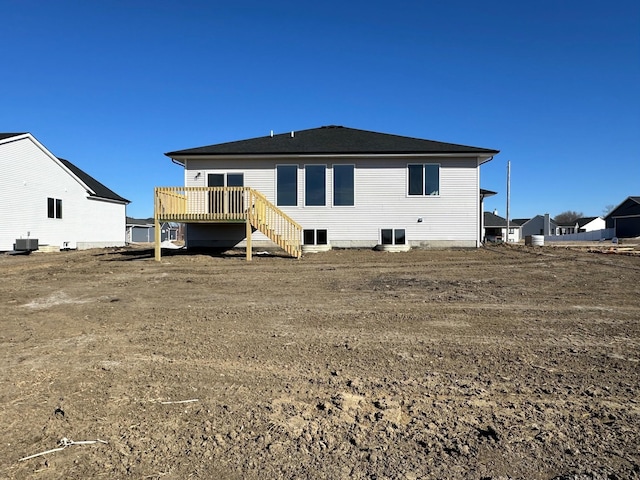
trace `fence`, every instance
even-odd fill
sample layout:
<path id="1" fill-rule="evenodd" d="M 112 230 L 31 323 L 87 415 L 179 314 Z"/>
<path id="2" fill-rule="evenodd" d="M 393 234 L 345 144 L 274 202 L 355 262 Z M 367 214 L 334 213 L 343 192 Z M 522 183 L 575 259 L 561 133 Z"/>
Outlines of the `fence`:
<path id="1" fill-rule="evenodd" d="M 578 233 L 561 235 L 557 235 L 545 236 L 544 239 L 545 243 L 548 242 L 580 241 L 598 241 L 610 239 L 615 236 L 615 228 L 610 228 L 608 229 L 604 229 Z"/>

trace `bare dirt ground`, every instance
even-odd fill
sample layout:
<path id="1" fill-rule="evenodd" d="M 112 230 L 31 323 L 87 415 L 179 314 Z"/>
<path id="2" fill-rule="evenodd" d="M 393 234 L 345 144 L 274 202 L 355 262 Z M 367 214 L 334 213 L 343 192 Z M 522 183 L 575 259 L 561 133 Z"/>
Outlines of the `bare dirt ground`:
<path id="1" fill-rule="evenodd" d="M 150 250 L 120 249 L 0 257 L 0 478 L 273 479 L 277 478 L 370 479 L 470 478 L 481 479 L 640 479 L 640 256 L 594 254 L 565 248 L 504 246 L 476 250 L 423 251 L 395 254 L 366 251 L 337 251 L 306 256 L 298 261 L 279 256 L 257 256 L 248 264 L 242 251 L 216 255 L 174 253 L 155 263 Z M 26 460 L 22 458 L 58 447 L 62 438 L 76 442 L 100 439 L 108 443 L 77 444 Z"/>

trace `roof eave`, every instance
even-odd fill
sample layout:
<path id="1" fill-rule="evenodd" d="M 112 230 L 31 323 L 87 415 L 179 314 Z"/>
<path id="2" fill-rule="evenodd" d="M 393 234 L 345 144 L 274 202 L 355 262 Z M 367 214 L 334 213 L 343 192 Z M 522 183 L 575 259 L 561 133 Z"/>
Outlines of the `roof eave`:
<path id="1" fill-rule="evenodd" d="M 375 157 L 404 157 L 409 158 L 422 157 L 479 158 L 479 165 L 490 161 L 498 151 L 493 151 L 489 153 L 467 152 L 351 152 L 347 153 L 343 152 L 302 152 L 248 153 L 204 153 L 194 152 L 190 153 L 172 152 L 165 153 L 166 156 L 184 165 L 187 160 L 202 159 L 254 159 L 277 158 L 287 157 L 292 158 L 334 158 L 338 157 L 342 158 Z"/>

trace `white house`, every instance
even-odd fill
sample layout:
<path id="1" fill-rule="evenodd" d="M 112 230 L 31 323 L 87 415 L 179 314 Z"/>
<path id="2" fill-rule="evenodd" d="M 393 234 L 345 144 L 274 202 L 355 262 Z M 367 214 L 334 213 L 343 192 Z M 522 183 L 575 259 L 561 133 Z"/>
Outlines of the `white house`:
<path id="1" fill-rule="evenodd" d="M 445 247 L 478 247 L 482 241 L 480 178 L 480 166 L 499 152 L 491 149 L 473 147 L 336 126 L 335 125 L 171 152 L 165 154 L 184 167 L 184 188 L 179 191 L 156 189 L 156 221 L 182 221 L 187 223 L 186 247 L 232 247 L 247 238 L 255 243 L 267 241 L 273 225 L 261 226 L 255 216 L 267 207 L 256 207 L 250 197 L 233 197 L 248 189 L 269 204 L 268 209 L 280 212 L 301 230 L 302 244 L 307 247 L 324 245 L 342 248 L 386 246 Z M 215 203 L 227 213 L 216 213 L 215 223 L 211 223 Z M 229 205 L 245 212 L 245 216 L 229 211 Z M 209 188 L 209 199 L 197 200 L 197 195 L 205 195 Z M 213 191 L 230 197 L 211 196 Z M 296 242 L 296 233 L 286 242 Z M 247 217 L 247 228 L 240 223 Z M 178 215 L 179 209 L 188 216 Z"/>
<path id="2" fill-rule="evenodd" d="M 601 230 L 606 228 L 606 223 L 604 219 L 598 216 L 596 217 L 586 217 L 580 218 L 576 220 L 574 229 L 576 233 L 588 232 L 592 231 Z"/>
<path id="3" fill-rule="evenodd" d="M 67 160 L 57 158 L 29 133 L 0 133 L 0 164 L 3 173 L 0 177 L 0 251 L 12 250 L 18 239 L 37 239 L 39 245 L 63 249 L 82 249 L 125 245 L 126 206 L 129 202 L 90 176 Z"/>
<path id="4" fill-rule="evenodd" d="M 505 218 L 499 216 L 496 211 L 492 212 L 484 212 L 484 232 L 483 239 L 487 242 L 502 242 L 507 241 L 510 243 L 518 243 L 521 239 L 521 226 L 514 220 L 510 220 L 508 232 L 507 234 L 507 222 Z"/>

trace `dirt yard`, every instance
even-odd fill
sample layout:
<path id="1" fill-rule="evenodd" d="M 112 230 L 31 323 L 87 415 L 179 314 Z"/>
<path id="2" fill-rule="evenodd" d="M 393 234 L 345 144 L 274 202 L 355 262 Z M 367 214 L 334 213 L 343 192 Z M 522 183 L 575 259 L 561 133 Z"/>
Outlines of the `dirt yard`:
<path id="1" fill-rule="evenodd" d="M 640 479 L 640 256 L 597 254 L 563 248 L 502 246 L 476 250 L 423 251 L 395 254 L 367 251 L 340 251 L 304 256 L 301 260 L 258 255 L 248 264 L 242 251 L 216 255 L 172 253 L 155 263 L 151 250 L 127 249 L 33 254 L 29 256 L 0 255 L 0 319 L 0 477 L 15 479 L 190 479 L 588 479 Z M 26 457 L 57 448 L 63 449 L 30 458 Z"/>

